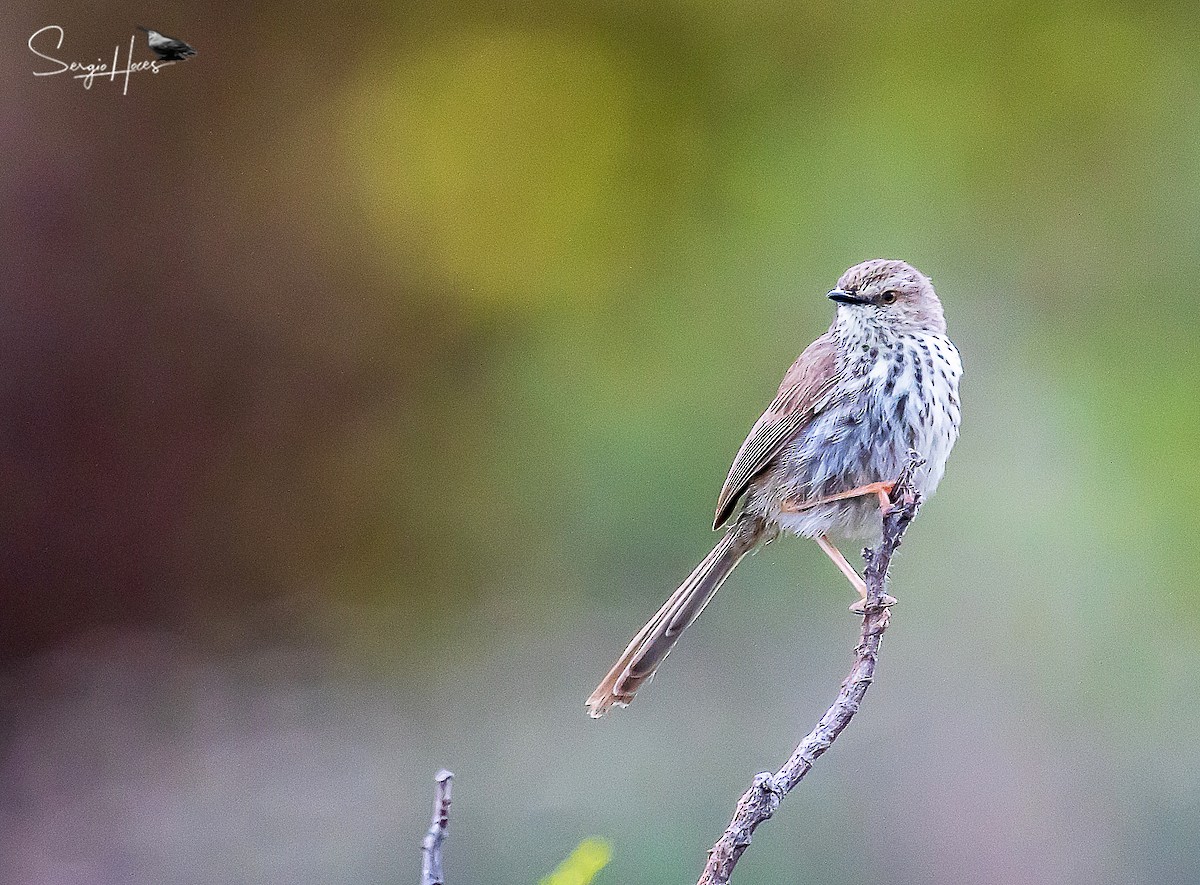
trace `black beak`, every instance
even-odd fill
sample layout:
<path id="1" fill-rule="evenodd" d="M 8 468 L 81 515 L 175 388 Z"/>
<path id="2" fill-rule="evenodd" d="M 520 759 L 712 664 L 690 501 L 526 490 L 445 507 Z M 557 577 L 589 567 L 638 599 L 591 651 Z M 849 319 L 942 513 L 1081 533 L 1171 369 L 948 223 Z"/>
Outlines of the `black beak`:
<path id="1" fill-rule="evenodd" d="M 868 303 L 868 299 L 862 298 L 849 292 L 838 289 L 834 289 L 827 294 L 830 299 L 842 304 L 859 305 Z"/>

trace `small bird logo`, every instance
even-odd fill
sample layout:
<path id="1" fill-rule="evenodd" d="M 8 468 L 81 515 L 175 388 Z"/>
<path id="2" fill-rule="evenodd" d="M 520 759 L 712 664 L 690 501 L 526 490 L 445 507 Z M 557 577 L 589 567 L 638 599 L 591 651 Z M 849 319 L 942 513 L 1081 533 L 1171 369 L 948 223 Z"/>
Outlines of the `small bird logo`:
<path id="1" fill-rule="evenodd" d="M 190 57 L 196 55 L 196 50 L 187 43 L 165 35 L 155 30 L 140 26 L 136 26 L 140 30 L 146 32 L 149 48 L 158 56 L 159 60 L 172 62 L 185 60 Z"/>

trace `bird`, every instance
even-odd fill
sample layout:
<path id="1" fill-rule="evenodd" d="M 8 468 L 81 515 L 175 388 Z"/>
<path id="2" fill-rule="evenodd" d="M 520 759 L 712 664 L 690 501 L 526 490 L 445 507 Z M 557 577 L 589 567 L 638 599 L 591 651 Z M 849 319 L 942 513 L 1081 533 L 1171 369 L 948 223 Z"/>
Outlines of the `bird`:
<path id="1" fill-rule="evenodd" d="M 826 295 L 837 305 L 831 326 L 806 348 L 787 371 L 773 401 L 752 428 L 735 457 L 717 501 L 713 530 L 727 526 L 724 536 L 634 638 L 585 703 L 590 717 L 600 718 L 613 706 L 626 706 L 653 675 L 689 625 L 693 623 L 734 568 L 751 551 L 784 533 L 814 539 L 861 596 L 850 610 L 860 614 L 865 610 L 866 588 L 862 578 L 837 547 L 833 538 L 878 543 L 897 477 L 913 452 L 925 462 L 914 472 L 914 489 L 925 499 L 936 490 L 959 432 L 961 357 L 947 335 L 943 308 L 930 279 L 910 264 L 894 259 L 871 259 L 849 268 Z M 884 594 L 881 604 L 894 605 L 895 599 Z"/>
<path id="2" fill-rule="evenodd" d="M 167 36 L 157 31 L 140 25 L 136 28 L 146 32 L 149 48 L 163 61 L 181 61 L 196 55 L 196 50 L 185 42 Z"/>

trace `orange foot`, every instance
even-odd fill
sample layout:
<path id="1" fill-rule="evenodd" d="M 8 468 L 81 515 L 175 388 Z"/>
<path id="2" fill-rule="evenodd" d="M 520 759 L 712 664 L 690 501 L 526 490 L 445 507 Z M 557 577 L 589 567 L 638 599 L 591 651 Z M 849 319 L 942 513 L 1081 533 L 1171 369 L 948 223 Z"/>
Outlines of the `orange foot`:
<path id="1" fill-rule="evenodd" d="M 852 604 L 849 608 L 850 612 L 859 615 L 865 615 L 866 611 L 866 599 L 865 596 L 858 601 Z M 898 600 L 894 597 L 886 593 L 880 596 L 879 603 L 881 607 L 888 608 L 897 604 Z"/>
<path id="2" fill-rule="evenodd" d="M 803 512 L 820 505 L 861 496 L 874 495 L 878 497 L 881 513 L 885 516 L 894 506 L 890 497 L 896 485 L 895 481 L 872 483 L 844 492 L 811 501 L 801 502 L 784 502 L 780 504 L 779 509 L 784 512 L 794 513 Z"/>
<path id="3" fill-rule="evenodd" d="M 813 539 L 834 563 L 860 595 L 860 599 L 850 606 L 850 611 L 855 614 L 864 615 L 867 593 L 865 582 L 832 541 L 827 535 L 820 535 Z M 897 600 L 893 597 L 885 593 L 880 598 L 880 605 L 886 608 L 896 604 Z"/>

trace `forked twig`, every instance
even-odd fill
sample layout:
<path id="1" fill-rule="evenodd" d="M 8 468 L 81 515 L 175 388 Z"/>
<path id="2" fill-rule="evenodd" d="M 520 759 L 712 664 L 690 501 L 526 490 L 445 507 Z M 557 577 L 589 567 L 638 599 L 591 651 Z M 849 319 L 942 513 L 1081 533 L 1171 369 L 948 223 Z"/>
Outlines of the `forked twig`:
<path id="1" fill-rule="evenodd" d="M 697 885 L 727 885 L 738 860 L 750 843 L 752 835 L 758 825 L 773 816 L 783 798 L 803 779 L 817 759 L 828 749 L 854 716 L 872 680 L 883 634 L 889 623 L 889 609 L 880 605 L 890 561 L 920 505 L 920 498 L 913 486 L 913 473 L 924 461 L 915 453 L 910 452 L 909 459 L 896 482 L 892 495 L 894 505 L 883 518 L 883 537 L 877 548 L 864 550 L 867 594 L 859 644 L 855 650 L 855 662 L 836 699 L 809 734 L 804 737 L 786 763 L 775 773 L 763 772 L 756 775 L 750 789 L 740 798 L 729 826 L 710 852 L 706 867 Z"/>

